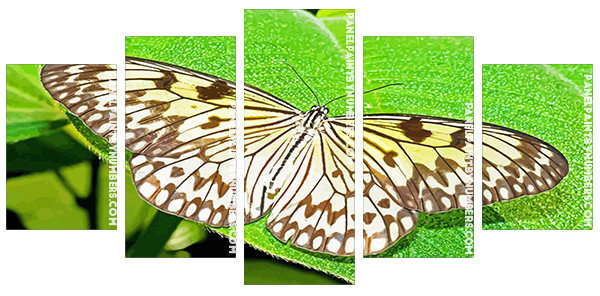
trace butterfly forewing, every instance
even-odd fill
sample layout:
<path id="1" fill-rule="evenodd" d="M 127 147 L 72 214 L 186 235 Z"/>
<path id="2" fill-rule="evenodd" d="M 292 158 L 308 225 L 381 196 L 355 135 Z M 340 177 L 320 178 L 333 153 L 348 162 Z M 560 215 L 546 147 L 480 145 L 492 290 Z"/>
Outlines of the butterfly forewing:
<path id="1" fill-rule="evenodd" d="M 270 180 L 271 170 L 283 161 L 283 157 L 293 143 L 296 128 L 302 119 L 302 112 L 281 100 L 265 92 L 250 86 L 246 84 L 244 94 L 244 150 L 245 172 L 245 222 L 249 223 L 257 220 L 262 217 L 270 210 L 274 200 L 273 198 L 266 198 L 266 194 L 263 194 L 264 186 Z"/>
<path id="2" fill-rule="evenodd" d="M 79 118 L 92 130 L 98 135 L 103 137 L 112 144 L 116 143 L 115 131 L 116 115 L 116 93 L 117 85 L 116 81 L 117 77 L 116 65 L 96 64 L 68 64 L 57 65 L 47 65 L 43 67 L 40 74 L 42 83 L 46 89 L 54 99 L 63 105 Z"/>
<path id="3" fill-rule="evenodd" d="M 231 214 L 234 189 L 232 185 L 235 177 L 235 156 L 232 148 L 235 135 L 235 84 L 210 75 L 163 63 L 141 59 L 128 57 L 126 61 L 126 147 L 134 153 L 130 160 L 130 166 L 134 183 L 141 197 L 157 208 L 184 218 L 215 226 L 230 226 L 235 220 L 235 215 Z"/>
<path id="4" fill-rule="evenodd" d="M 364 167 L 363 176 L 365 200 L 363 217 L 365 245 L 364 254 L 377 254 L 386 249 L 412 230 L 417 224 L 417 211 L 433 213 L 466 207 L 469 201 L 464 186 L 472 182 L 472 177 L 467 171 L 467 162 L 472 154 L 472 146 L 466 145 L 473 140 L 467 138 L 464 121 L 421 116 L 397 114 L 382 115 L 366 115 L 363 122 L 364 144 Z"/>
<path id="5" fill-rule="evenodd" d="M 465 207 L 467 203 L 465 195 L 465 184 L 472 182 L 472 178 L 465 170 L 467 163 L 467 140 L 463 121 L 420 116 L 396 114 L 398 115 L 366 115 L 364 121 L 364 132 L 365 136 L 364 157 L 366 165 L 375 179 L 380 183 L 382 188 L 402 207 L 422 212 L 435 213 Z"/>
<path id="6" fill-rule="evenodd" d="M 483 186 L 482 190 L 483 196 L 483 205 L 488 205 L 495 202 L 509 200 L 526 195 L 531 195 L 552 189 L 568 174 L 568 164 L 565 158 L 557 149 L 538 139 L 520 132 L 491 124 L 483 124 L 483 156 L 482 169 Z"/>
<path id="7" fill-rule="evenodd" d="M 249 223 L 262 217 L 272 207 L 273 199 L 263 198 L 262 185 L 269 181 L 271 170 L 283 161 L 283 157 L 293 142 L 294 131 L 301 118 L 302 112 L 290 106 L 286 103 L 268 94 L 250 86 L 246 85 L 244 95 L 245 112 L 244 121 L 245 171 L 246 175 L 245 184 L 246 197 L 245 206 L 245 222 Z"/>

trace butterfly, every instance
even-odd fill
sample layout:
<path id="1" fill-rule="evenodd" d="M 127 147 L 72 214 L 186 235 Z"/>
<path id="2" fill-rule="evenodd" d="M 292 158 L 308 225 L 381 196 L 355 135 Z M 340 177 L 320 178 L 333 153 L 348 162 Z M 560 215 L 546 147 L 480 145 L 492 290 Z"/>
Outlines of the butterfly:
<path id="1" fill-rule="evenodd" d="M 116 144 L 116 124 L 117 76 L 116 65 L 96 64 L 50 64 L 44 66 L 40 72 L 40 78 L 43 86 L 53 98 L 64 106 L 96 134 L 104 138 L 111 144 Z"/>
<path id="2" fill-rule="evenodd" d="M 159 209 L 184 218 L 214 226 L 230 226 L 235 221 L 234 176 L 235 156 L 230 149 L 235 137 L 235 84 L 221 78 L 160 62 L 128 57 L 126 63 L 126 147 L 134 153 L 129 163 L 139 195 Z M 354 117 L 329 117 L 326 105 L 339 97 L 322 105 L 318 104 L 305 112 L 264 91 L 245 84 L 244 99 L 245 223 L 251 223 L 267 215 L 266 227 L 281 241 L 311 251 L 344 256 L 354 255 L 354 156 Z M 445 118 L 405 114 L 366 114 L 363 119 L 364 148 L 363 175 L 363 230 L 364 254 L 369 255 L 383 252 L 416 227 L 419 212 L 434 213 L 466 208 L 469 204 L 467 188 L 473 181 L 467 162 L 472 155 L 465 121 Z M 511 129 L 484 123 L 483 152 L 484 205 L 525 195 L 535 194 L 555 187 L 568 172 L 568 163 L 559 151 L 538 139 Z"/>

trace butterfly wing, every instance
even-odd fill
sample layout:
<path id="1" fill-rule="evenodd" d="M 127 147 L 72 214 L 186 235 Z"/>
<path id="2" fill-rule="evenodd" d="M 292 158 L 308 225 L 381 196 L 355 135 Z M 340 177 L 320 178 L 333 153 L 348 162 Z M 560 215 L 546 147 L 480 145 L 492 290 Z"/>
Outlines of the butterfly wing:
<path id="1" fill-rule="evenodd" d="M 368 255 L 380 253 L 411 231 L 417 224 L 417 211 L 421 212 L 436 213 L 458 208 L 465 208 L 469 201 L 465 186 L 472 183 L 472 163 L 469 170 L 466 161 L 472 161 L 472 145 L 467 145 L 473 141 L 466 138 L 464 121 L 431 117 L 399 114 L 365 115 L 363 122 L 364 144 L 363 180 L 364 184 L 364 211 L 363 215 L 365 248 L 363 252 Z"/>
<path id="2" fill-rule="evenodd" d="M 568 164 L 566 159 L 557 149 L 538 139 L 523 133 L 496 125 L 484 124 L 483 129 L 482 148 L 483 158 L 482 162 L 483 196 L 483 205 L 488 205 L 495 202 L 509 200 L 526 195 L 532 195 L 549 190 L 556 186 L 568 173 Z"/>
<path id="3" fill-rule="evenodd" d="M 230 226 L 235 220 L 235 214 L 230 212 L 235 209 L 233 181 L 235 177 L 235 155 L 231 148 L 234 144 L 235 130 L 235 84 L 217 77 L 164 63 L 128 57 L 126 63 L 126 147 L 134 153 L 129 162 L 134 183 L 140 196 L 158 209 L 184 218 L 213 226 Z"/>
<path id="4" fill-rule="evenodd" d="M 264 186 L 271 178 L 271 171 L 281 163 L 286 152 L 293 144 L 295 129 L 302 119 L 302 112 L 292 106 L 268 93 L 246 84 L 244 95 L 244 134 L 245 186 L 245 223 L 253 222 L 264 216 L 272 207 L 274 199 L 265 197 Z"/>
<path id="5" fill-rule="evenodd" d="M 354 181 L 354 156 L 348 154 L 349 149 L 354 149 L 354 138 L 346 124 L 353 124 L 353 119 L 327 119 L 310 142 L 302 148 L 291 169 L 293 173 L 281 189 L 267 221 L 267 226 L 274 236 L 285 243 L 289 242 L 293 245 L 307 250 L 344 256 L 354 255 L 354 204 L 355 198 Z"/>
<path id="6" fill-rule="evenodd" d="M 56 64 L 54 65 L 45 65 L 42 69 L 40 75 L 42 84 L 54 99 L 59 102 L 79 118 L 92 130 L 98 135 L 103 137 L 112 144 L 116 143 L 115 131 L 116 121 L 116 91 L 117 85 L 116 81 L 117 77 L 116 65 L 94 64 Z"/>
<path id="7" fill-rule="evenodd" d="M 267 222 L 267 227 L 275 237 L 282 241 L 307 250 L 338 255 L 354 255 L 354 157 L 348 157 L 346 151 L 353 149 L 354 141 L 350 135 L 351 129 L 346 128 L 353 120 L 341 118 L 327 119 L 310 140 L 301 144 L 293 158 L 286 163 L 284 173 L 287 177 L 274 194 L 267 193 L 267 185 L 294 145 L 298 145 L 298 126 L 302 124 L 303 113 L 294 107 L 263 91 L 247 86 L 245 96 L 245 159 L 246 171 L 245 188 L 246 192 L 245 223 L 254 222 L 270 212 Z"/>

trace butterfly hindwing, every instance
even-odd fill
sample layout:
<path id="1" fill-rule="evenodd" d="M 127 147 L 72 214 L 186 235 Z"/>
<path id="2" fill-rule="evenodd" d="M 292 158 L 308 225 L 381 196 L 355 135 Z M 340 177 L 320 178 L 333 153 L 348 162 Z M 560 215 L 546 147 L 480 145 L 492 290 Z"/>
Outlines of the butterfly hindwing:
<path id="1" fill-rule="evenodd" d="M 294 163 L 291 176 L 281 190 L 267 221 L 267 226 L 274 236 L 284 242 L 289 242 L 298 247 L 313 251 L 346 256 L 354 254 L 354 202 L 355 198 L 354 181 L 354 158 L 346 154 L 347 149 L 353 149 L 354 141 L 343 121 L 333 118 L 325 121 L 322 127 L 315 135 L 312 141 L 303 148 Z"/>
<path id="2" fill-rule="evenodd" d="M 126 60 L 126 147 L 135 154 L 129 160 L 134 183 L 141 197 L 154 206 L 164 211 L 184 218 L 214 226 L 230 226 L 235 220 L 235 215 L 230 213 L 235 207 L 232 203 L 234 191 L 232 184 L 235 177 L 235 156 L 232 150 L 235 133 L 235 114 L 233 110 L 235 103 L 235 85 L 231 82 L 206 74 L 159 62 L 129 57 Z"/>
<path id="3" fill-rule="evenodd" d="M 365 163 L 363 169 L 364 198 L 363 203 L 363 233 L 364 243 L 363 254 L 370 255 L 380 253 L 396 243 L 401 238 L 412 231 L 416 227 L 418 219 L 418 213 L 403 207 L 393 201 L 393 197 L 384 190 L 380 182 Z"/>
<path id="4" fill-rule="evenodd" d="M 56 64 L 54 65 L 45 65 L 42 69 L 40 74 L 42 83 L 45 88 L 55 100 L 59 102 L 80 119 L 95 133 L 104 138 L 112 144 L 116 143 L 115 131 L 116 115 L 116 102 L 117 76 L 116 65 L 96 64 Z"/>

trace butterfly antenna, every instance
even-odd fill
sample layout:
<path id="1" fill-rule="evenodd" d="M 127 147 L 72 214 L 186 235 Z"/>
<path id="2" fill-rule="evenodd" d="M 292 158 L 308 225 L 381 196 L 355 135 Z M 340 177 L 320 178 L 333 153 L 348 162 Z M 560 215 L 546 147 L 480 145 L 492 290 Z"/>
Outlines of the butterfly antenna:
<path id="1" fill-rule="evenodd" d="M 388 87 L 392 86 L 405 85 L 404 83 L 391 83 L 393 84 L 388 84 L 383 86 L 372 89 L 363 93 L 364 94 L 366 94 L 372 92 Z"/>
<path id="2" fill-rule="evenodd" d="M 323 105 L 324 107 L 333 102 L 339 99 L 353 95 L 354 95 L 354 92 L 351 93 L 337 97 L 328 101 L 328 102 Z"/>
<path id="3" fill-rule="evenodd" d="M 366 94 L 375 91 L 391 86 L 402 85 L 406 85 L 403 83 L 394 83 L 386 85 L 376 88 L 372 89 L 363 93 L 364 94 Z M 348 94 L 340 96 L 330 100 L 322 106 L 325 106 L 332 102 L 342 98 L 350 96 L 355 94 L 355 92 L 353 92 Z"/>
<path id="4" fill-rule="evenodd" d="M 311 92 L 317 101 L 318 105 L 321 105 L 319 100 L 316 94 L 313 90 L 304 80 L 292 65 L 288 64 L 286 61 L 282 60 L 281 62 L 290 67 L 295 73 L 299 78 L 306 86 Z"/>

